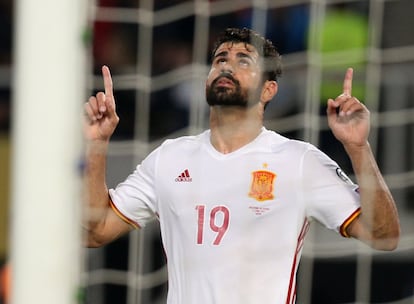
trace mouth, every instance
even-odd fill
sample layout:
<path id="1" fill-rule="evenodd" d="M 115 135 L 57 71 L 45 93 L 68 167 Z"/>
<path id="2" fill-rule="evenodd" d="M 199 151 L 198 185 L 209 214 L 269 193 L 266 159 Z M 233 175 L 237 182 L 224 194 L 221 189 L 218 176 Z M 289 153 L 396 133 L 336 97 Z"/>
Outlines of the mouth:
<path id="1" fill-rule="evenodd" d="M 221 77 L 215 81 L 215 86 L 217 87 L 221 87 L 230 88 L 235 86 L 235 83 L 230 79 L 226 77 Z"/>

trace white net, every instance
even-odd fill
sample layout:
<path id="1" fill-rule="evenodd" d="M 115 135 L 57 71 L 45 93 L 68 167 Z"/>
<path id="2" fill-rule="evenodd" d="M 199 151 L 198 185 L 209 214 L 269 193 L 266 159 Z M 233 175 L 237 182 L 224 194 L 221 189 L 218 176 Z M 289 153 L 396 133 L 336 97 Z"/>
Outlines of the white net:
<path id="1" fill-rule="evenodd" d="M 113 138 L 108 159 L 108 184 L 112 187 L 124 179 L 146 155 L 164 139 L 186 134 L 194 134 L 207 127 L 208 109 L 204 100 L 204 82 L 208 69 L 211 44 L 218 32 L 227 27 L 252 27 L 272 40 L 283 56 L 284 74 L 279 84 L 279 93 L 266 110 L 266 127 L 290 137 L 308 141 L 318 146 L 340 164 L 344 170 L 352 175 L 352 168 L 341 146 L 333 139 L 324 118 L 326 96 L 335 96 L 340 92 L 345 67 L 354 66 L 354 94 L 367 104 L 372 114 L 371 144 L 386 180 L 398 204 L 403 234 L 398 250 L 386 254 L 375 252 L 351 240 L 345 240 L 317 225 L 312 225 L 303 254 L 298 281 L 298 303 L 414 303 L 414 102 L 414 21 L 412 17 L 414 2 L 410 0 L 366 0 L 362 1 L 342 0 L 291 0 L 211 1 L 101 0 L 94 4 L 93 74 L 91 78 L 91 91 L 102 90 L 100 67 L 104 64 L 109 65 L 112 70 L 120 124 Z M 136 231 L 101 249 L 87 250 L 87 270 L 84 275 L 86 303 L 165 303 L 167 279 L 164 257 L 157 222 L 141 231 Z"/>

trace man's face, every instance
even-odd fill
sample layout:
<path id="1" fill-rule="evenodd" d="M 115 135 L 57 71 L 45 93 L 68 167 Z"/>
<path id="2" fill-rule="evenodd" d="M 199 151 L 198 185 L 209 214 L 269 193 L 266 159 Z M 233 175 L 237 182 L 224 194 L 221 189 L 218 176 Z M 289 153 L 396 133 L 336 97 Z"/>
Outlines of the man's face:
<path id="1" fill-rule="evenodd" d="M 217 105 L 230 106 L 239 106 L 246 107 L 259 102 L 261 90 L 261 79 L 260 58 L 255 48 L 250 45 L 246 47 L 245 43 L 236 43 L 228 42 L 222 44 L 217 50 L 214 56 L 211 68 L 206 83 L 206 95 L 207 103 L 211 106 Z"/>

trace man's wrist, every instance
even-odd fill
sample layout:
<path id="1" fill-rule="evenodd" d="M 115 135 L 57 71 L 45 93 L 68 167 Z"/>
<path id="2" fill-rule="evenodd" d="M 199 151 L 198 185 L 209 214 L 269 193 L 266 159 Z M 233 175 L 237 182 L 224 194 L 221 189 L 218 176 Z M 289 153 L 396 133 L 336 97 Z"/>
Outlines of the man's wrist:
<path id="1" fill-rule="evenodd" d="M 357 154 L 364 153 L 368 151 L 371 151 L 370 143 L 367 141 L 364 142 L 359 144 L 351 143 L 353 144 L 345 144 L 344 147 L 348 155 L 352 155 Z"/>
<path id="2" fill-rule="evenodd" d="M 108 149 L 109 145 L 109 140 L 95 139 L 94 140 L 90 140 L 86 141 L 86 151 L 89 153 L 106 153 Z"/>

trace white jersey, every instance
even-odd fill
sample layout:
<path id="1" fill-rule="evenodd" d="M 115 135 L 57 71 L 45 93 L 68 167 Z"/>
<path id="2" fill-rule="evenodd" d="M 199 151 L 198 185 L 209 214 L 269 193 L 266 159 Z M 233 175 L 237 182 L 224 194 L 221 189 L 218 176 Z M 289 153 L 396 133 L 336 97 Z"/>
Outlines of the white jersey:
<path id="1" fill-rule="evenodd" d="M 294 303 L 296 274 L 304 239 L 310 219 L 316 219 L 328 228 L 344 233 L 346 227 L 359 213 L 359 198 L 356 185 L 349 181 L 334 161 L 310 144 L 288 139 L 264 128 L 261 133 L 253 142 L 229 154 L 221 154 L 210 144 L 210 130 L 196 136 L 188 136 L 166 141 L 148 156 L 125 181 L 110 191 L 114 210 L 123 218 L 135 226 L 143 227 L 149 220 L 159 218 L 164 249 L 167 256 L 169 285 L 168 304 L 243 304 Z"/>

